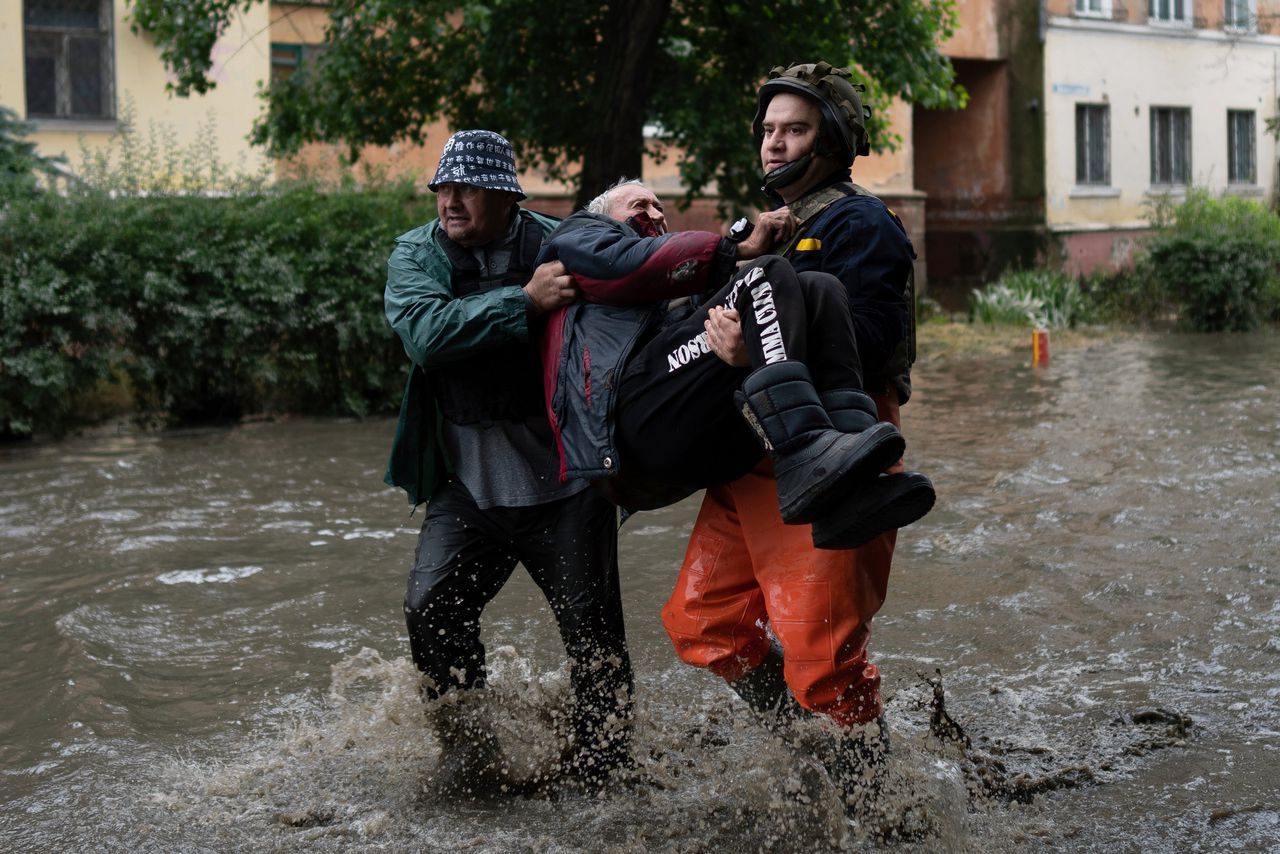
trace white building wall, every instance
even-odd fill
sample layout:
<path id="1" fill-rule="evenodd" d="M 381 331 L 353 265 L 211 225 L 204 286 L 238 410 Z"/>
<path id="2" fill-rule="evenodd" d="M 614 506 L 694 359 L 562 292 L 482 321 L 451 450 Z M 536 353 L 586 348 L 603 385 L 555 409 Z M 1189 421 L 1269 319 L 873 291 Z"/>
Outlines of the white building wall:
<path id="1" fill-rule="evenodd" d="M 1188 107 L 1191 111 L 1191 182 L 1216 194 L 1230 192 L 1268 198 L 1274 189 L 1277 143 L 1265 130 L 1266 120 L 1277 115 L 1277 65 L 1280 61 L 1280 36 L 1234 35 L 1219 31 L 1126 24 L 1054 16 L 1048 22 L 1045 45 L 1046 222 L 1055 232 L 1141 226 L 1152 195 L 1170 192 L 1168 188 L 1151 186 L 1150 107 Z M 1110 105 L 1110 187 L 1077 187 L 1075 108 L 1078 103 Z M 1252 110 L 1255 114 L 1257 181 L 1252 187 L 1228 186 L 1227 110 Z"/>

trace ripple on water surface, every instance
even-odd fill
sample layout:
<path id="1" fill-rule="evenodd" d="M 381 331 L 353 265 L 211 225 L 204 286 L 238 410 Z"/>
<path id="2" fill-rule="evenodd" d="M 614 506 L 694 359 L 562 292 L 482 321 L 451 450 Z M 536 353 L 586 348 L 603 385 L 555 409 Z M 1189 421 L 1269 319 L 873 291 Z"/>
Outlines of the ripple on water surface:
<path id="1" fill-rule="evenodd" d="M 636 775 L 598 799 L 571 793 L 490 803 L 440 801 L 422 790 L 437 757 L 401 638 L 403 581 L 421 520 L 379 478 L 393 424 L 297 421 L 165 436 L 130 436 L 0 451 L 0 641 L 11 654 L 0 660 L 0 833 L 17 850 L 131 849 L 300 850 L 827 850 L 858 844 L 821 773 L 760 731 L 717 679 L 677 664 L 658 619 L 697 509 L 696 500 L 632 519 L 622 530 L 623 585 L 637 674 Z M 894 744 L 891 799 L 925 839 L 906 850 L 1275 850 L 1279 845 L 1280 735 L 1273 710 L 1280 697 L 1280 528 L 1280 386 L 1270 381 L 1280 350 L 1274 336 L 1134 338 L 1057 352 L 1050 367 L 1034 370 L 1023 357 L 920 365 L 915 398 L 903 411 L 911 465 L 934 477 L 940 502 L 927 519 L 900 534 L 893 576 L 871 645 L 884 677 Z M 551 751 L 550 722 L 565 703 L 567 678 L 558 639 L 538 590 L 519 572 L 484 615 L 495 713 L 512 752 L 535 760 Z"/>

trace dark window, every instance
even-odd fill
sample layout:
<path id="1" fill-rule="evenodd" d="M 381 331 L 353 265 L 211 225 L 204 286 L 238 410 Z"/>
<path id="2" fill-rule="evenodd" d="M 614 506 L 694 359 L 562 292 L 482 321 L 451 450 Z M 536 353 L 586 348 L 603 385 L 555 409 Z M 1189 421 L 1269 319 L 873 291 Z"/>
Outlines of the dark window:
<path id="1" fill-rule="evenodd" d="M 1188 22 L 1188 13 L 1192 0 L 1149 0 L 1149 17 L 1154 20 L 1172 22 Z"/>
<path id="2" fill-rule="evenodd" d="M 1104 104 L 1076 104 L 1076 183 L 1080 185 L 1110 185 L 1109 160 L 1109 107 Z"/>
<path id="3" fill-rule="evenodd" d="M 1252 0 L 1225 0 L 1224 11 L 1224 27 L 1233 30 L 1253 32 L 1256 18 L 1251 8 L 1253 4 Z"/>
<path id="4" fill-rule="evenodd" d="M 111 0 L 24 0 L 25 65 L 27 114 L 34 118 L 112 118 L 114 114 L 114 99 L 112 95 L 112 63 Z"/>
<path id="5" fill-rule="evenodd" d="M 1184 185 L 1189 183 L 1191 174 L 1191 112 L 1189 108 L 1152 107 L 1151 112 L 1151 183 L 1157 185 Z"/>
<path id="6" fill-rule="evenodd" d="M 327 48 L 322 44 L 307 44 L 271 43 L 271 82 L 276 84 L 290 77 L 301 68 L 315 61 Z"/>
<path id="7" fill-rule="evenodd" d="M 1257 179 L 1256 174 L 1256 156 L 1255 113 L 1251 111 L 1228 110 L 1228 181 L 1233 184 L 1255 184 Z"/>

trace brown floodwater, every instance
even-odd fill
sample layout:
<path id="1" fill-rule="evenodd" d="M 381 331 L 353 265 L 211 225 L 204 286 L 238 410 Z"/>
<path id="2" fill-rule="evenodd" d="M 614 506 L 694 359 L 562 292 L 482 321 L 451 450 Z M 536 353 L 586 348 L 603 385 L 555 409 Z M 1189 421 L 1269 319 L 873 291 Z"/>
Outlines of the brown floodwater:
<path id="1" fill-rule="evenodd" d="M 826 780 L 762 733 L 722 682 L 677 662 L 658 621 L 696 511 L 695 500 L 628 520 L 621 535 L 625 605 L 637 680 L 636 776 L 594 797 L 571 793 L 478 803 L 439 800 L 421 786 L 436 756 L 408 662 L 399 602 L 421 515 L 380 481 L 393 423 L 295 420 L 222 429 L 102 437 L 0 449 L 0 845 L 5 850 L 372 850 L 573 851 L 834 850 L 872 844 L 847 827 Z M 893 740 L 889 794 L 919 837 L 897 850 L 1261 851 L 1280 847 L 1280 337 L 1258 336 L 1137 336 L 1056 353 L 1048 367 L 1032 368 L 1026 354 L 920 364 L 916 398 L 903 410 L 909 464 L 933 476 L 940 496 L 934 513 L 901 534 L 888 601 L 875 623 L 872 655 L 882 668 Z M 534 755 L 547 749 L 547 722 L 566 694 L 567 675 L 547 607 L 520 572 L 484 615 L 496 716 L 509 751 Z M 969 742 L 941 739 L 931 723 L 939 674 L 947 711 Z"/>

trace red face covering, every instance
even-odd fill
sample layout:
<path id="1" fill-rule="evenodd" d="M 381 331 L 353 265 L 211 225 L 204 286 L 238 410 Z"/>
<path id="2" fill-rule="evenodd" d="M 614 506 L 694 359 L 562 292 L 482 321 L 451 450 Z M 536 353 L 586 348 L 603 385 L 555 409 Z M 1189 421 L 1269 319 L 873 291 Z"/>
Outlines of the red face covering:
<path id="1" fill-rule="evenodd" d="M 647 212 L 642 211 L 626 219 L 625 224 L 632 228 L 638 234 L 643 237 L 655 237 L 660 236 L 664 232 L 658 228 Z"/>

